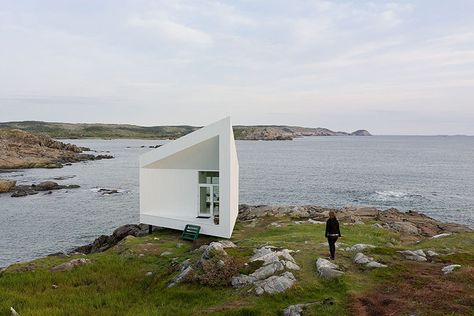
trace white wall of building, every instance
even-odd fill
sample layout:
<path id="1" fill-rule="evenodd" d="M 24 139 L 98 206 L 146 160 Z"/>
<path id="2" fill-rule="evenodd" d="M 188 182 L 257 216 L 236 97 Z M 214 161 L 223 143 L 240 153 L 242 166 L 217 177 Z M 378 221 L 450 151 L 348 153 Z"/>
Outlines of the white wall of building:
<path id="1" fill-rule="evenodd" d="M 146 224 L 183 230 L 186 224 L 195 224 L 201 226 L 201 233 L 216 236 L 230 238 L 238 213 L 238 186 L 239 176 L 237 156 L 230 118 L 226 118 L 194 132 L 154 150 L 144 154 L 140 158 L 140 221 Z M 219 224 L 215 225 L 212 218 L 207 219 L 197 218 L 199 209 L 199 184 L 198 171 L 219 171 L 219 187 L 220 195 Z"/>

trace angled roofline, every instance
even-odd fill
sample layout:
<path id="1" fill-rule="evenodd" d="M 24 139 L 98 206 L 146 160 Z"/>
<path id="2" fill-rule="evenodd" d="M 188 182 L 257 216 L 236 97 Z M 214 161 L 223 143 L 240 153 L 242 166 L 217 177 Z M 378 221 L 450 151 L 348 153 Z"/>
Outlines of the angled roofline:
<path id="1" fill-rule="evenodd" d="M 145 168 L 149 165 L 157 161 L 161 160 L 181 151 L 205 141 L 217 136 L 229 137 L 228 131 L 230 125 L 230 132 L 232 132 L 232 128 L 230 116 L 229 116 L 222 119 L 179 138 L 163 145 L 160 147 L 145 153 L 140 156 L 140 168 Z"/>

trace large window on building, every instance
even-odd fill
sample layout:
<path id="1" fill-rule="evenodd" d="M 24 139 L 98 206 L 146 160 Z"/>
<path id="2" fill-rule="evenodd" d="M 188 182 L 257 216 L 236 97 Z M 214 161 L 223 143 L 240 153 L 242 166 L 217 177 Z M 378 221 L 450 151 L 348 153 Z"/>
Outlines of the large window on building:
<path id="1" fill-rule="evenodd" d="M 219 216 L 219 172 L 213 171 L 199 171 L 199 217 L 206 217 Z"/>

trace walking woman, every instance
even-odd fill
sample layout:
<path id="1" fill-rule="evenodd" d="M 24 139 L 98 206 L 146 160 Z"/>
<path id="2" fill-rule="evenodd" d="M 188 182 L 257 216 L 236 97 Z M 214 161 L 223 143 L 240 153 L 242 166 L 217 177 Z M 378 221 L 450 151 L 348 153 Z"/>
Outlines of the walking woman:
<path id="1" fill-rule="evenodd" d="M 331 261 L 335 259 L 335 253 L 336 249 L 335 244 L 337 240 L 341 235 L 339 227 L 339 223 L 335 215 L 335 211 L 330 211 L 329 214 L 329 218 L 326 223 L 326 228 L 325 235 L 328 240 Z"/>

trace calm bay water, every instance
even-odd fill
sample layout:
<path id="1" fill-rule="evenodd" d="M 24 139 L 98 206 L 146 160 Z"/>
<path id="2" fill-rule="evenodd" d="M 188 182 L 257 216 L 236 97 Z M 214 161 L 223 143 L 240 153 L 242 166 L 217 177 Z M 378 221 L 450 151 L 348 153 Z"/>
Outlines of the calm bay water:
<path id="1" fill-rule="evenodd" d="M 474 137 L 440 137 L 375 136 L 371 137 L 310 137 L 289 141 L 270 142 L 258 141 L 238 141 L 237 145 L 240 167 L 240 202 L 251 204 L 280 204 L 293 205 L 314 204 L 330 207 L 338 207 L 354 205 L 373 206 L 384 208 L 394 207 L 404 210 L 416 210 L 442 220 L 467 224 L 474 228 Z M 39 194 L 21 198 L 12 198 L 7 194 L 0 194 L 0 267 L 19 261 L 23 261 L 88 243 L 101 234 L 109 234 L 119 225 L 138 222 L 138 155 L 150 150 L 147 146 L 166 143 L 165 141 L 137 140 L 70 140 L 75 144 L 92 148 L 99 153 L 109 151 L 116 159 L 79 163 L 59 169 L 32 169 L 0 174 L 0 178 L 15 179 L 20 184 L 29 184 L 61 177 L 68 178 L 63 180 L 53 180 L 63 184 L 79 184 L 82 188 L 66 191 L 55 191 L 50 195 Z M 97 192 L 98 188 L 120 189 L 120 194 L 102 195 Z"/>

